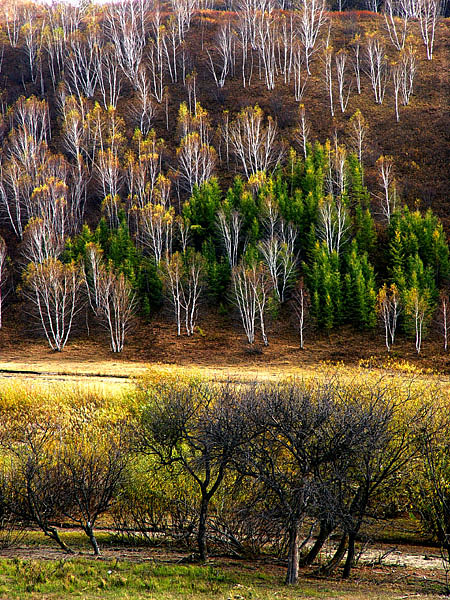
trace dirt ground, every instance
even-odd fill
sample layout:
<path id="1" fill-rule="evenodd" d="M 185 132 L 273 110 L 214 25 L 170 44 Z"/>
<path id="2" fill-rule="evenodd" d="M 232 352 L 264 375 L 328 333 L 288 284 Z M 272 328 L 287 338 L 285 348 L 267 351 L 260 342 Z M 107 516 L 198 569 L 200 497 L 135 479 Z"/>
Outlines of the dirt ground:
<path id="1" fill-rule="evenodd" d="M 386 590 L 392 590 L 392 595 L 388 594 L 388 598 L 404 599 L 409 598 L 441 598 L 440 591 L 445 581 L 445 572 L 439 550 L 425 546 L 393 545 L 377 543 L 361 552 L 357 565 L 353 570 L 350 584 L 373 590 L 377 590 L 381 597 L 386 598 Z M 181 550 L 171 549 L 163 547 L 134 547 L 112 542 L 102 547 L 102 555 L 95 560 L 112 561 L 125 561 L 133 563 L 164 564 L 183 564 L 189 561 L 189 555 Z M 208 560 L 207 565 L 219 568 L 223 571 L 260 572 L 276 576 L 283 580 L 286 566 L 273 558 L 239 559 L 213 553 Z M 24 543 L 11 549 L 0 550 L 0 558 L 51 561 L 68 560 L 75 558 L 94 558 L 87 547 L 78 551 L 72 556 L 65 555 L 53 546 Z M 315 566 L 301 571 L 301 580 L 319 583 L 322 579 Z M 339 590 L 343 583 L 337 572 L 333 577 L 326 579 L 330 586 Z M 331 544 L 325 548 L 323 556 L 324 561 L 336 548 Z"/>
<path id="2" fill-rule="evenodd" d="M 423 344 L 421 355 L 417 356 L 412 339 L 399 337 L 390 355 L 383 344 L 383 332 L 379 329 L 372 332 L 356 332 L 350 328 L 342 328 L 329 334 L 311 331 L 305 332 L 305 347 L 301 351 L 294 323 L 289 314 L 282 315 L 277 321 L 269 324 L 269 345 L 265 348 L 259 341 L 252 347 L 247 343 L 239 321 L 210 312 L 201 315 L 194 336 L 177 336 L 174 324 L 168 317 L 160 316 L 147 323 L 140 321 L 128 336 L 124 350 L 121 354 L 113 354 L 109 349 L 107 333 L 100 329 L 91 329 L 89 337 L 85 331 L 73 334 L 63 352 L 53 352 L 36 330 L 30 331 L 26 322 L 10 315 L 0 332 L 0 381 L 18 377 L 32 379 L 90 381 L 94 385 L 114 385 L 121 387 L 128 385 L 128 379 L 143 375 L 150 366 L 165 369 L 201 370 L 204 374 L 221 378 L 269 378 L 290 374 L 300 374 L 305 369 L 310 371 L 325 363 L 342 363 L 355 366 L 364 360 L 366 365 L 381 366 L 388 361 L 407 362 L 415 368 L 432 369 L 446 378 L 450 373 L 450 356 L 443 352 L 438 334 L 433 332 Z"/>

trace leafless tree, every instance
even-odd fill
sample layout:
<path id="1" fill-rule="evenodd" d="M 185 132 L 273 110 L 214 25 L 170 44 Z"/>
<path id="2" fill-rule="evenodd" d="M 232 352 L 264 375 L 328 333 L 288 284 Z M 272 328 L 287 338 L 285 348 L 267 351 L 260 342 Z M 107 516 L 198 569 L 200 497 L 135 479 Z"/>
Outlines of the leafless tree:
<path id="1" fill-rule="evenodd" d="M 154 40 L 151 40 L 147 54 L 148 61 L 148 67 L 150 75 L 149 79 L 151 92 L 155 100 L 160 104 L 161 104 L 164 98 L 165 80 L 165 58 L 164 49 L 161 37 L 161 31 L 158 31 Z"/>
<path id="2" fill-rule="evenodd" d="M 381 104 L 383 103 L 387 82 L 389 78 L 389 68 L 385 53 L 384 45 L 378 35 L 375 34 L 368 36 L 366 46 L 366 55 L 367 67 L 366 71 L 370 79 L 376 104 Z"/>
<path id="3" fill-rule="evenodd" d="M 310 125 L 307 119 L 306 110 L 304 104 L 300 104 L 298 113 L 299 117 L 299 126 L 296 131 L 296 136 L 300 143 L 302 147 L 304 158 L 306 158 L 307 154 L 307 146 L 311 131 Z"/>
<path id="4" fill-rule="evenodd" d="M 24 18 L 22 6 L 21 6 L 16 2 L 12 2 L 6 4 L 3 10 L 5 18 L 7 36 L 11 46 L 16 49 L 19 39 L 21 27 Z"/>
<path id="5" fill-rule="evenodd" d="M 334 197 L 329 195 L 319 202 L 319 220 L 317 228 L 317 236 L 326 243 L 329 252 L 335 252 L 339 254 L 344 243 L 346 242 L 350 225 L 348 210 L 342 197 Z"/>
<path id="6" fill-rule="evenodd" d="M 39 73 L 39 65 L 41 56 L 42 38 L 42 24 L 40 24 L 34 9 L 28 7 L 25 11 L 25 23 L 22 27 L 21 31 L 24 39 L 24 48 L 27 54 L 30 71 L 31 79 L 34 84 L 37 82 Z"/>
<path id="7" fill-rule="evenodd" d="M 200 297 L 203 290 L 205 279 L 205 263 L 203 258 L 200 254 L 188 249 L 183 255 L 177 252 L 171 256 L 167 255 L 165 259 L 160 264 L 160 268 L 166 295 L 173 307 L 175 319 L 177 326 L 177 334 L 181 336 L 181 325 L 184 320 L 186 333 L 190 336 L 194 333 L 197 316 Z"/>
<path id="8" fill-rule="evenodd" d="M 339 100 L 342 114 L 344 113 L 347 107 L 351 91 L 351 82 L 347 81 L 347 64 L 348 54 L 344 49 L 340 49 L 335 55 L 336 71 L 336 75 L 338 87 Z"/>
<path id="9" fill-rule="evenodd" d="M 295 28 L 295 16 L 291 10 L 290 15 L 278 14 L 278 27 L 277 50 L 277 62 L 279 71 L 283 74 L 285 85 L 290 82 L 293 66 L 293 61 L 294 47 L 299 45 Z"/>
<path id="10" fill-rule="evenodd" d="M 357 33 L 351 41 L 351 46 L 353 53 L 353 68 L 355 75 L 357 92 L 360 96 L 361 92 L 361 36 Z"/>
<path id="11" fill-rule="evenodd" d="M 394 169 L 394 160 L 392 156 L 387 156 L 381 155 L 377 161 L 378 175 L 382 189 L 381 200 L 381 213 L 389 224 L 392 216 L 397 208 L 397 193 L 395 184 Z"/>
<path id="12" fill-rule="evenodd" d="M 184 267 L 182 255 L 178 252 L 166 256 L 164 261 L 160 262 L 160 271 L 163 284 L 164 293 L 171 303 L 173 308 L 175 320 L 177 328 L 177 335 L 181 336 L 181 328 L 183 320 L 184 300 L 183 280 L 184 276 Z"/>
<path id="13" fill-rule="evenodd" d="M 282 158 L 284 151 L 283 146 L 277 140 L 278 132 L 277 123 L 269 116 L 265 125 L 264 120 L 264 112 L 258 107 L 245 107 L 230 125 L 229 130 L 229 136 L 231 147 L 236 157 L 241 163 L 247 178 L 261 171 L 265 171 L 276 165 Z"/>
<path id="14" fill-rule="evenodd" d="M 246 264 L 244 260 L 234 268 L 232 275 L 232 281 L 233 295 L 241 317 L 242 322 L 249 344 L 253 344 L 255 340 L 255 336 L 256 322 L 259 316 L 259 321 L 261 333 L 264 345 L 268 345 L 268 340 L 265 327 L 265 313 L 268 296 L 271 288 L 270 283 L 270 276 L 264 264 L 255 262 L 251 265 Z"/>
<path id="15" fill-rule="evenodd" d="M 272 286 L 279 300 L 283 303 L 286 298 L 286 293 L 294 275 L 296 267 L 296 258 L 294 253 L 294 249 L 296 237 L 296 232 L 294 228 L 291 224 L 286 224 L 281 218 L 276 225 L 276 229 L 270 237 L 261 241 L 258 246 L 258 248 L 269 271 L 272 281 Z"/>
<path id="16" fill-rule="evenodd" d="M 156 107 L 153 99 L 153 95 L 151 89 L 151 83 L 147 69 L 143 66 L 141 66 L 138 71 L 138 72 L 135 84 L 137 92 L 136 97 L 136 115 L 140 131 L 146 136 L 150 131 L 156 116 Z"/>
<path id="17" fill-rule="evenodd" d="M 357 110 L 350 119 L 350 136 L 353 150 L 357 156 L 360 163 L 363 164 L 363 160 L 364 154 L 367 148 L 368 125 L 366 120 L 360 110 L 358 108 Z"/>
<path id="18" fill-rule="evenodd" d="M 293 292 L 291 301 L 297 320 L 298 330 L 300 341 L 300 348 L 304 349 L 304 333 L 308 316 L 309 300 L 309 295 L 302 279 L 300 279 Z"/>
<path id="19" fill-rule="evenodd" d="M 393 284 L 388 288 L 385 283 L 378 293 L 377 304 L 377 311 L 385 330 L 385 342 L 388 352 L 389 352 L 394 342 L 397 326 L 398 319 L 401 309 L 400 294 L 395 284 Z"/>
<path id="20" fill-rule="evenodd" d="M 297 42 L 293 48 L 292 63 L 292 67 L 294 78 L 294 90 L 295 100 L 301 102 L 305 92 L 309 76 L 307 72 L 305 77 L 303 73 L 303 66 L 304 62 L 302 46 Z"/>
<path id="21" fill-rule="evenodd" d="M 215 46 L 218 57 L 216 63 L 208 50 L 207 52 L 209 60 L 209 65 L 217 87 L 223 87 L 228 76 L 233 74 L 235 47 L 235 42 L 230 20 L 228 22 L 221 26 L 218 33 Z"/>
<path id="22" fill-rule="evenodd" d="M 229 264 L 232 269 L 237 265 L 238 257 L 238 252 L 241 241 L 241 232 L 243 224 L 243 219 L 239 212 L 235 210 L 228 211 L 228 212 L 222 209 L 218 212 L 217 219 L 217 226 L 220 233 L 223 244 L 225 248 L 227 257 Z"/>
<path id="23" fill-rule="evenodd" d="M 245 449 L 236 459 L 237 470 L 242 474 L 253 478 L 264 486 L 264 492 L 269 500 L 273 515 L 279 518 L 287 535 L 287 565 L 286 584 L 294 584 L 298 582 L 301 530 L 306 517 L 313 512 L 314 506 L 322 490 L 329 490 L 335 482 L 339 487 L 339 477 L 342 471 L 338 466 L 353 464 L 368 438 L 368 427 L 372 412 L 350 397 L 342 404 L 339 388 L 331 382 L 324 384 L 302 385 L 297 382 L 272 386 L 259 386 L 254 408 L 249 415 L 250 424 L 263 433 L 250 439 Z"/>
<path id="24" fill-rule="evenodd" d="M 432 61 L 433 55 L 436 26 L 440 18 L 442 9 L 441 0 L 420 0 L 419 5 L 419 13 L 418 15 L 422 37 L 426 50 L 427 59 Z"/>
<path id="25" fill-rule="evenodd" d="M 125 75 L 129 79 L 130 83 L 134 86 L 137 79 L 137 74 L 142 61 L 147 40 L 146 25 L 146 13 L 145 2 L 139 3 L 122 1 L 113 5 L 110 5 L 106 13 L 106 30 L 109 38 L 115 49 L 116 57 L 117 61 Z"/>
<path id="26" fill-rule="evenodd" d="M 184 260 L 185 266 L 185 279 L 183 289 L 183 305 L 185 313 L 185 327 L 188 335 L 193 335 L 197 318 L 199 302 L 204 287 L 205 281 L 206 265 L 203 256 L 199 253 L 189 250 L 185 254 Z"/>
<path id="27" fill-rule="evenodd" d="M 333 89 L 333 74 L 332 65 L 333 49 L 329 44 L 324 48 L 323 61 L 325 69 L 325 76 L 324 81 L 327 93 L 329 98 L 330 110 L 331 116 L 334 117 Z"/>
<path id="28" fill-rule="evenodd" d="M 42 420 L 41 415 L 35 415 L 22 425 L 20 432 L 16 432 L 14 427 L 9 424 L 8 436 L 2 435 L 2 448 L 7 450 L 12 457 L 8 469 L 4 463 L 2 470 L 2 477 L 5 483 L 6 499 L 9 510 L 16 519 L 28 525 L 37 526 L 46 537 L 54 541 L 64 552 L 73 554 L 73 550 L 64 542 L 54 521 L 62 518 L 61 508 L 65 507 L 67 499 L 65 482 L 61 478 L 54 452 L 54 442 L 60 433 L 60 425 L 53 417 L 52 422 Z M 2 416 L 3 426 L 9 421 Z"/>
<path id="29" fill-rule="evenodd" d="M 99 75 L 101 68 L 101 37 L 99 26 L 94 22 L 90 22 L 84 32 L 79 31 L 75 32 L 70 36 L 66 58 L 65 67 L 66 83 L 71 94 L 75 94 L 81 103 L 82 97 L 93 98 L 97 89 L 99 81 Z"/>
<path id="30" fill-rule="evenodd" d="M 254 428 L 249 427 L 248 416 L 253 408 L 253 393 L 245 385 L 241 390 L 229 385 L 220 386 L 209 383 L 192 382 L 188 385 L 168 386 L 164 384 L 158 385 L 157 389 L 146 394 L 147 403 L 142 410 L 139 431 L 140 451 L 153 456 L 158 465 L 170 468 L 177 466 L 198 491 L 199 501 L 198 510 L 197 546 L 200 560 L 204 561 L 207 556 L 207 527 L 211 501 L 223 483 L 234 459 L 254 433 Z"/>
<path id="31" fill-rule="evenodd" d="M 23 180 L 23 174 L 17 161 L 14 160 L 9 162 L 6 167 L 0 164 L 0 200 L 2 211 L 17 237 L 22 240 L 24 223 L 26 215 L 24 214 L 23 197 L 27 190 L 28 185 Z"/>
<path id="32" fill-rule="evenodd" d="M 405 9 L 406 2 L 403 0 L 385 0 L 384 7 L 384 16 L 385 22 L 391 41 L 396 49 L 400 52 L 404 47 L 408 32 L 408 24 L 411 17 L 410 11 Z"/>
<path id="33" fill-rule="evenodd" d="M 98 81 L 100 90 L 102 95 L 104 108 L 107 109 L 110 107 L 117 108 L 117 104 L 119 99 L 122 87 L 122 75 L 120 70 L 120 66 L 117 60 L 115 48 L 110 45 L 103 48 L 102 50 L 98 72 Z"/>
<path id="34" fill-rule="evenodd" d="M 154 204 L 150 203 L 139 209 L 137 217 L 139 222 L 138 227 L 139 239 L 144 249 L 148 250 L 158 266 L 163 258 L 168 252 L 170 254 L 172 250 L 172 243 L 174 219 L 174 211 L 173 207 L 167 208 L 161 204 Z"/>
<path id="35" fill-rule="evenodd" d="M 86 260 L 84 266 L 84 278 L 89 304 L 95 314 L 99 310 L 100 302 L 99 294 L 100 292 L 100 278 L 102 274 L 103 264 L 103 253 L 96 243 L 89 243 L 86 247 Z"/>
<path id="36" fill-rule="evenodd" d="M 7 260 L 7 248 L 5 240 L 0 236 L 0 330 L 3 324 L 3 305 L 5 296 L 4 291 L 7 280 L 8 275 Z"/>
<path id="37" fill-rule="evenodd" d="M 183 188 L 192 193 L 195 186 L 200 186 L 212 176 L 216 162 L 216 153 L 213 147 L 201 142 L 201 136 L 196 132 L 192 132 L 182 138 L 180 146 L 177 150 L 178 168 L 180 175 L 180 181 Z"/>
<path id="38" fill-rule="evenodd" d="M 275 79 L 277 72 L 276 50 L 278 35 L 278 20 L 275 14 L 265 12 L 258 15 L 256 22 L 256 44 L 260 62 L 264 73 L 265 83 L 268 90 L 273 90 L 275 87 Z"/>
<path id="39" fill-rule="evenodd" d="M 311 58 L 316 46 L 317 41 L 321 30 L 327 19 L 326 12 L 326 4 L 324 0 L 299 0 L 298 7 L 300 12 L 299 17 L 299 35 L 304 48 L 306 68 L 309 76 L 311 73 L 310 68 Z"/>
<path id="40" fill-rule="evenodd" d="M 124 434 L 124 426 L 116 423 L 99 427 L 92 423 L 84 425 L 74 424 L 71 431 L 67 425 L 60 439 L 56 452 L 60 475 L 65 484 L 65 490 L 68 500 L 62 513 L 82 528 L 87 536 L 96 556 L 101 554 L 95 533 L 95 529 L 98 518 L 109 509 L 124 481 L 124 477 L 129 455 L 128 449 Z"/>
<path id="41" fill-rule="evenodd" d="M 414 80 L 417 69 L 417 62 L 416 53 L 413 47 L 409 44 L 401 53 L 399 62 L 400 68 L 400 95 L 402 103 L 405 107 L 409 104 L 410 98 L 413 93 Z"/>
<path id="42" fill-rule="evenodd" d="M 165 28 L 166 34 L 162 38 L 162 42 L 164 50 L 166 64 L 172 83 L 178 83 L 178 55 L 180 47 L 182 43 L 178 36 L 178 30 L 175 17 L 172 14 L 166 22 Z"/>
<path id="43" fill-rule="evenodd" d="M 184 40 L 186 33 L 190 29 L 191 21 L 193 17 L 197 4 L 196 0 L 170 0 L 171 2 L 172 8 L 176 18 L 178 29 L 178 35 L 180 40 Z"/>
<path id="44" fill-rule="evenodd" d="M 64 264 L 53 258 L 49 258 L 38 264 L 31 263 L 23 274 L 23 294 L 36 311 L 46 338 L 52 350 L 61 351 L 66 344 L 71 331 L 75 316 L 81 310 L 83 305 L 80 300 L 79 293 L 84 281 L 79 267 L 75 263 Z"/>
<path id="45" fill-rule="evenodd" d="M 117 353 L 121 352 L 124 346 L 126 334 L 129 330 L 132 324 L 136 308 L 136 300 L 135 295 L 129 282 L 123 273 L 117 273 L 111 265 L 102 265 L 98 270 L 96 282 L 97 286 L 96 294 L 97 300 L 97 315 L 109 332 L 112 352 Z"/>
<path id="46" fill-rule="evenodd" d="M 404 312 L 406 317 L 410 324 L 412 323 L 413 325 L 415 336 L 415 346 L 417 354 L 420 354 L 423 337 L 427 327 L 430 314 L 430 299 L 428 290 L 421 290 L 416 287 L 412 287 L 404 292 L 403 296 Z"/>
<path id="47" fill-rule="evenodd" d="M 450 329 L 450 304 L 449 297 L 446 291 L 441 291 L 440 295 L 440 299 L 438 313 L 438 320 L 444 342 L 444 351 L 447 352 L 448 348 L 448 337 Z"/>

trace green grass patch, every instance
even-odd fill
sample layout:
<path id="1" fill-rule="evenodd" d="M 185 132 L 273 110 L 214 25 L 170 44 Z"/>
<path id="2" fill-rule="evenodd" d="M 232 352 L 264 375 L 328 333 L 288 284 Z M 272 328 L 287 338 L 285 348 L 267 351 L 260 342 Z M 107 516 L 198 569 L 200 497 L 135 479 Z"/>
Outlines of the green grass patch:
<path id="1" fill-rule="evenodd" d="M 268 600 L 275 599 L 290 600 L 299 599 L 343 600 L 392 599 L 401 595 L 394 592 L 362 584 L 324 581 L 305 580 L 293 587 L 284 587 L 282 571 L 259 568 L 250 571 L 236 564 L 219 567 L 212 565 L 190 565 L 156 564 L 151 560 L 139 563 L 116 560 L 97 560 L 85 558 L 54 560 L 16 559 L 0 559 L 0 598 L 11 600 L 40 600 L 81 598 L 85 600 L 104 599 L 131 600 L 179 600 L 183 599 L 196 600 L 216 599 L 221 600 Z M 432 597 L 416 595 L 415 599 Z"/>

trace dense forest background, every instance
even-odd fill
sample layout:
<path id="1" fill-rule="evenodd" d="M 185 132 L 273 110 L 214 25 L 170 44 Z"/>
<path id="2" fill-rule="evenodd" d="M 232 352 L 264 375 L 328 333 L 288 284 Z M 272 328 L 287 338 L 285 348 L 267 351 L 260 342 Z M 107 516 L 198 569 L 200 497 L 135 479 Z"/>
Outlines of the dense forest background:
<path id="1" fill-rule="evenodd" d="M 31 313 L 53 349 L 62 350 L 74 325 L 82 329 L 80 314 L 90 306 L 92 319 L 107 326 L 113 351 L 122 351 L 126 332 L 136 317 L 153 318 L 165 305 L 174 317 L 177 333 L 195 333 L 199 306 L 221 316 L 237 314 L 249 342 L 268 342 L 266 324 L 294 312 L 301 345 L 306 325 L 329 331 L 343 324 L 370 330 L 381 321 L 389 350 L 398 330 L 413 336 L 419 353 L 423 336 L 436 320 L 446 339 L 448 317 L 446 288 L 450 271 L 446 235 L 450 116 L 447 6 L 427 0 L 411 3 L 330 6 L 310 0 L 294 5 L 249 1 L 223 7 L 179 1 L 158 5 L 144 1 L 108 5 L 72 5 L 3 4 L 1 39 L 1 168 L 0 201 L 3 218 L 1 253 L 3 293 L 13 319 L 19 309 Z"/>

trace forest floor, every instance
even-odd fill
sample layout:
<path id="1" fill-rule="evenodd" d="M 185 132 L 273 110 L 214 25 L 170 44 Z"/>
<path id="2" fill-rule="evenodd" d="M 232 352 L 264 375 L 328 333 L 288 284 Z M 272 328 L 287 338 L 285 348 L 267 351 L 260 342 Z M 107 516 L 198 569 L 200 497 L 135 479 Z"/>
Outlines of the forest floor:
<path id="1" fill-rule="evenodd" d="M 90 335 L 73 335 L 62 352 L 52 352 L 45 340 L 34 332 L 29 332 L 25 322 L 15 319 L 7 320 L 0 332 L 0 382 L 18 378 L 29 380 L 82 382 L 96 387 L 126 389 L 134 378 L 142 376 L 150 369 L 171 373 L 200 374 L 208 378 L 258 380 L 301 375 L 343 364 L 349 367 L 367 367 L 428 374 L 432 372 L 441 379 L 450 380 L 450 355 L 442 351 L 442 341 L 436 332 L 425 340 L 420 356 L 415 351 L 414 340 L 400 335 L 390 354 L 384 345 L 383 331 L 379 329 L 372 332 L 357 332 L 348 326 L 328 333 L 309 331 L 305 332 L 305 347 L 301 351 L 295 328 L 288 314 L 268 326 L 269 344 L 266 348 L 258 342 L 252 347 L 248 344 L 239 323 L 228 317 L 209 313 L 200 319 L 194 335 L 177 337 L 174 324 L 163 316 L 146 323 L 141 321 L 127 337 L 124 351 L 120 354 L 113 354 L 108 347 L 107 331 L 90 328 Z"/>
<path id="2" fill-rule="evenodd" d="M 100 532 L 98 538 L 102 546 L 102 556 L 94 560 L 85 541 L 77 530 L 63 532 L 63 538 L 77 551 L 74 556 L 65 555 L 43 540 L 38 532 L 28 532 L 16 548 L 0 550 L 0 599 L 31 599 L 82 598 L 89 600 L 98 598 L 171 600 L 180 599 L 256 600 L 283 599 L 287 600 L 317 598 L 324 600 L 398 600 L 410 598 L 421 600 L 444 597 L 445 573 L 438 548 L 403 544 L 374 543 L 362 552 L 349 580 L 341 581 L 339 573 L 326 579 L 318 574 L 316 567 L 301 570 L 299 585 L 289 588 L 283 585 L 285 567 L 281 562 L 267 556 L 251 559 L 240 559 L 213 554 L 204 565 L 192 563 L 186 551 L 159 546 L 152 547 L 130 546 L 106 532 Z M 324 552 L 331 553 L 333 549 L 331 544 Z"/>

